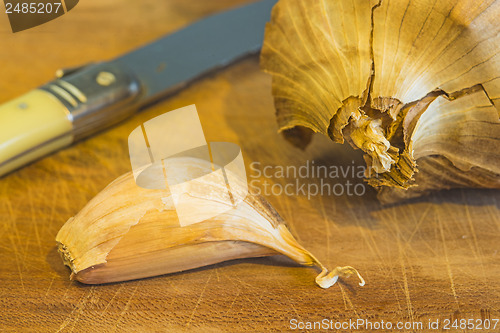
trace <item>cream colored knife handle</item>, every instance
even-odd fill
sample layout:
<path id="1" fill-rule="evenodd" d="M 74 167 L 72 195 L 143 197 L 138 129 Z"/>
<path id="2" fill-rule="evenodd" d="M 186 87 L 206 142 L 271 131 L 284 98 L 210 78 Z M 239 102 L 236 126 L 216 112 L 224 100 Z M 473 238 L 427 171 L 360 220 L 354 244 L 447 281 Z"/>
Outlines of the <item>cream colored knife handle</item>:
<path id="1" fill-rule="evenodd" d="M 32 161 L 59 149 L 69 145 L 75 141 L 90 135 L 122 120 L 134 112 L 138 106 L 137 101 L 140 94 L 140 86 L 134 76 L 126 69 L 111 63 L 101 63 L 83 67 L 46 84 L 39 88 L 0 106 L 0 177 Z"/>
<path id="2" fill-rule="evenodd" d="M 64 104 L 52 94 L 43 90 L 37 89 L 0 106 L 0 175 L 5 174 L 29 162 L 72 143 L 73 139 L 73 127 L 69 112 Z"/>

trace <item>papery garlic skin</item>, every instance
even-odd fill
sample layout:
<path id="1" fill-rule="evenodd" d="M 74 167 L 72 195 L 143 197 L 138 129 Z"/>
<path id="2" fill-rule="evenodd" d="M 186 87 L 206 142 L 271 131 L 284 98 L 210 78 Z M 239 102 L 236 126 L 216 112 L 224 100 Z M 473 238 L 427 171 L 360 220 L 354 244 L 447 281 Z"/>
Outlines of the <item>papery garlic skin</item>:
<path id="1" fill-rule="evenodd" d="M 179 222 L 173 202 L 168 190 L 143 189 L 135 184 L 133 173 L 131 172 L 116 179 L 95 197 L 74 217 L 69 219 L 59 232 L 56 238 L 64 263 L 72 269 L 72 278 L 84 283 L 93 284 L 116 282 L 148 277 L 187 270 L 233 259 L 284 254 L 300 264 L 319 267 L 322 271 L 318 284 L 324 288 L 334 284 L 338 276 L 357 274 L 352 268 L 338 268 L 330 273 L 315 257 L 298 243 L 288 230 L 282 218 L 266 200 L 250 193 L 235 207 L 230 207 L 224 212 L 204 221 L 182 226 Z M 187 194 L 196 197 L 199 206 L 192 209 L 195 216 L 197 208 L 207 210 L 224 202 L 217 197 L 225 194 L 227 190 L 223 183 L 210 181 L 210 177 L 202 177 L 190 182 Z M 201 169 L 206 167 L 207 162 L 196 158 L 177 158 L 175 163 L 187 173 L 198 174 Z"/>
<path id="2" fill-rule="evenodd" d="M 261 68 L 272 75 L 272 88 L 280 131 L 296 145 L 304 148 L 311 137 L 305 129 L 327 135 L 335 142 L 349 142 L 354 148 L 363 150 L 368 167 L 367 182 L 379 190 L 379 198 L 387 203 L 424 194 L 431 190 L 458 187 L 500 188 L 500 151 L 497 147 L 500 134 L 500 24 L 500 0 L 478 1 L 463 1 L 403 0 L 399 1 L 333 0 L 312 1 L 298 0 L 280 0 L 273 9 L 271 21 L 267 25 L 261 56 Z M 435 134 L 438 130 L 443 134 L 438 138 Z"/>

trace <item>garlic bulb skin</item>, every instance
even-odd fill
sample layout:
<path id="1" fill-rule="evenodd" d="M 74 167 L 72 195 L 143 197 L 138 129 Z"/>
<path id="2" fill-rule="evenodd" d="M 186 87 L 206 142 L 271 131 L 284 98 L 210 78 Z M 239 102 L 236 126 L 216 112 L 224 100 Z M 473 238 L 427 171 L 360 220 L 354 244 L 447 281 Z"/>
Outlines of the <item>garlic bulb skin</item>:
<path id="1" fill-rule="evenodd" d="M 496 22 L 500 14 L 500 0 L 481 1 L 453 1 L 409 0 L 396 1 L 330 0 L 310 2 L 302 0 L 280 0 L 273 9 L 271 22 L 267 25 L 261 57 L 261 68 L 272 75 L 272 88 L 280 131 L 296 145 L 305 148 L 312 132 L 319 132 L 339 143 L 347 142 L 356 149 L 363 150 L 368 168 L 366 181 L 379 190 L 379 198 L 385 203 L 421 195 L 432 190 L 459 187 L 500 188 L 500 151 L 497 147 L 500 134 L 500 25 Z"/>

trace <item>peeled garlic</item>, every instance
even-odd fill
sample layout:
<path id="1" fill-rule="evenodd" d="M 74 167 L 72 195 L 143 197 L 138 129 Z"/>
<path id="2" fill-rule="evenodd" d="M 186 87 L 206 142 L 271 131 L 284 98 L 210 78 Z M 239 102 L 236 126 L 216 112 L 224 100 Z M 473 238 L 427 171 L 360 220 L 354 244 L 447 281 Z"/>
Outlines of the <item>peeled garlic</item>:
<path id="1" fill-rule="evenodd" d="M 500 138 L 500 23 L 500 0 L 479 1 L 471 0 L 400 0 L 324 0 L 320 1 L 280 0 L 273 9 L 271 22 L 267 24 L 261 56 L 262 68 L 272 75 L 272 88 L 280 131 L 297 146 L 305 147 L 311 138 L 311 132 L 319 132 L 340 143 L 346 141 L 365 152 L 367 166 L 367 182 L 379 190 L 379 198 L 386 202 L 417 196 L 432 190 L 457 187 L 500 188 L 500 151 L 498 143 Z"/>
<path id="2" fill-rule="evenodd" d="M 321 271 L 315 281 L 324 289 L 334 284 L 339 277 L 356 274 L 364 285 L 364 281 L 354 268 L 349 266 L 336 268 L 330 272 L 309 252 L 298 243 L 288 230 L 282 218 L 262 197 L 250 194 L 235 207 L 230 207 L 223 213 L 201 222 L 180 226 L 171 195 L 167 189 L 163 190 L 144 189 L 136 185 L 133 174 L 127 173 L 114 181 L 89 202 L 77 215 L 66 222 L 58 233 L 56 240 L 64 262 L 72 271 L 71 278 L 87 284 L 95 284 L 131 280 L 187 270 L 233 259 L 284 254 L 300 264 L 319 267 Z M 219 205 L 227 204 L 221 197 L 227 194 L 228 189 L 209 175 L 190 181 L 186 194 L 197 199 L 198 206 L 191 209 L 194 217 L 201 209 L 206 213 L 212 206 L 219 213 Z M 183 157 L 171 159 L 169 163 L 176 163 L 176 168 L 184 171 L 183 178 L 190 174 L 199 175 L 207 168 L 207 162 L 195 158 Z"/>

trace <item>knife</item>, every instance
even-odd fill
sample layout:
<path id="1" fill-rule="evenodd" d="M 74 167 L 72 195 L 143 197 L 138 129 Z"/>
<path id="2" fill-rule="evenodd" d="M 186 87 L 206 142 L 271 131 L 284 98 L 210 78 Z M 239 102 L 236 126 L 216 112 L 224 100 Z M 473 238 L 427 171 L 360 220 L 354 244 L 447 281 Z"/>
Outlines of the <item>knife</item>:
<path id="1" fill-rule="evenodd" d="M 201 75 L 217 68 L 225 66 L 246 55 L 257 52 L 261 48 L 266 23 L 270 17 L 271 9 L 278 0 L 262 0 L 255 3 L 220 13 L 204 19 L 131 52 L 110 61 L 95 63 L 56 72 L 56 79 L 0 106 L 0 177 L 32 161 L 93 134 L 123 120 L 159 98 L 180 88 Z"/>

